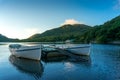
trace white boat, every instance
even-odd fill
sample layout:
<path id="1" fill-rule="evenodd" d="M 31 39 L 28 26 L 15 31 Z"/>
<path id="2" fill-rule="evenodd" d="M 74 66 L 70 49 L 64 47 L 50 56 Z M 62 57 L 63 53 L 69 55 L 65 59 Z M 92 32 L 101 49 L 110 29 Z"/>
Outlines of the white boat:
<path id="1" fill-rule="evenodd" d="M 10 44 L 9 47 L 9 49 L 13 56 L 14 55 L 17 57 L 25 58 L 29 59 L 40 60 L 41 58 L 41 47 L 39 46 L 25 46 L 18 44 Z"/>
<path id="2" fill-rule="evenodd" d="M 56 49 L 55 49 L 54 45 L 43 45 L 42 47 L 42 51 L 45 52 L 53 52 L 58 50 Z"/>
<path id="3" fill-rule="evenodd" d="M 75 54 L 82 55 L 86 55 L 86 56 L 90 55 L 90 46 L 89 45 L 87 46 L 79 46 L 75 47 L 77 46 L 66 48 L 66 50 Z"/>

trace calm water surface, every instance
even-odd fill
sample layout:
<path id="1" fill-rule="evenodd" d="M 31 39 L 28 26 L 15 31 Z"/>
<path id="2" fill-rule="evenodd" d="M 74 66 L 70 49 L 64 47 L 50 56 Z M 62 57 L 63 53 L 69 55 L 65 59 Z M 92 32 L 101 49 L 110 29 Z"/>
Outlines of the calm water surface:
<path id="1" fill-rule="evenodd" d="M 15 57 L 10 55 L 11 54 L 8 49 L 8 44 L 4 45 L 0 45 L 0 80 L 120 80 L 120 46 L 118 45 L 108 45 L 92 44 L 91 48 L 91 52 L 90 57 L 87 58 L 87 60 L 82 60 L 76 61 L 78 60 L 72 59 L 60 58 L 56 60 L 50 60 L 40 61 L 36 61 L 21 59 Z"/>

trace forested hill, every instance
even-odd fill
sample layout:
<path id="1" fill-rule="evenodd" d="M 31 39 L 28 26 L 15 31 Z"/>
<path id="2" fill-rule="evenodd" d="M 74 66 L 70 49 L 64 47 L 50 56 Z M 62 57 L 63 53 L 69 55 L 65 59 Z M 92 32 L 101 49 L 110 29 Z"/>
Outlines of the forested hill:
<path id="1" fill-rule="evenodd" d="M 93 42 L 98 43 L 110 43 L 115 41 L 120 42 L 120 16 L 117 17 L 111 20 L 104 23 L 104 24 L 92 27 L 91 27 L 87 25 L 82 24 L 68 25 L 64 25 L 60 27 L 49 30 L 46 31 L 40 34 L 36 34 L 28 38 L 23 40 L 13 39 L 8 38 L 0 34 L 0 42 L 18 41 L 23 41 L 23 42 L 27 41 L 36 42 L 53 42 L 64 41 L 69 39 L 70 40 L 74 40 L 76 42 L 85 43 L 89 43 Z"/>
<path id="2" fill-rule="evenodd" d="M 0 35 L 0 42 L 14 42 L 19 40 L 17 39 L 11 39 L 1 34 Z"/>
<path id="3" fill-rule="evenodd" d="M 39 41 L 44 42 L 45 41 L 49 42 L 54 41 L 64 41 L 70 39 L 77 39 L 75 38 L 81 35 L 88 30 L 92 28 L 91 27 L 87 25 L 81 24 L 75 24 L 73 25 L 64 25 L 60 27 L 45 31 L 44 33 L 40 34 L 36 34 L 25 40 L 26 41 Z"/>
<path id="4" fill-rule="evenodd" d="M 9 40 L 9 39 L 1 34 L 0 35 L 0 41 L 3 42 L 4 40 L 4 42 Z"/>
<path id="5" fill-rule="evenodd" d="M 83 42 L 87 43 L 91 42 L 102 43 L 110 43 L 116 41 L 120 42 L 120 16 L 119 16 L 115 18 L 109 21 L 108 21 L 102 25 L 96 26 L 82 35 L 78 40 L 79 42 Z"/>
<path id="6" fill-rule="evenodd" d="M 99 43 L 111 43 L 115 41 L 120 42 L 120 16 L 117 17 L 112 19 L 113 20 L 108 21 L 101 25 L 99 25 L 92 27 L 85 25 L 81 24 L 83 25 L 79 24 L 73 25 L 65 25 L 58 28 L 57 28 L 50 30 L 47 31 L 41 34 L 36 34 L 25 40 L 28 41 L 48 41 L 46 42 L 53 41 L 51 42 L 58 41 L 64 41 L 70 39 L 74 39 L 75 42 L 86 43 L 92 43 L 90 42 Z"/>

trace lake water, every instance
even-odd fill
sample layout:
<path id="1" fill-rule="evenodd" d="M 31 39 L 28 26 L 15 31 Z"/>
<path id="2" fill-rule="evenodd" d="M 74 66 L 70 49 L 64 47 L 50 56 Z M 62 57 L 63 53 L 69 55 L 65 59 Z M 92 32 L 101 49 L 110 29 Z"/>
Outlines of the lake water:
<path id="1" fill-rule="evenodd" d="M 120 46 L 118 45 L 106 45 L 96 44 L 92 44 L 91 47 L 90 57 L 86 61 L 82 60 L 77 61 L 75 60 L 69 60 L 65 58 L 55 60 L 43 61 L 36 61 L 21 59 L 9 55 L 11 54 L 8 49 L 8 45 L 7 43 L 4 45 L 0 45 L 0 80 L 120 80 Z"/>

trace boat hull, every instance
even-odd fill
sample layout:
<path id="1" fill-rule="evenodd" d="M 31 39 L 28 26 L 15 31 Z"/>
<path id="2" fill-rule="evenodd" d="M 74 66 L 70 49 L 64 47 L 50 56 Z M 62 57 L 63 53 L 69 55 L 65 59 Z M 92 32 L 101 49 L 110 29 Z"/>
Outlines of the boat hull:
<path id="1" fill-rule="evenodd" d="M 22 47 L 18 49 L 10 48 L 9 49 L 13 56 L 14 54 L 16 57 L 27 58 L 27 59 L 40 60 L 41 58 L 41 48 L 39 47 L 23 47 L 22 49 Z"/>
<path id="2" fill-rule="evenodd" d="M 90 55 L 90 46 L 84 46 L 80 47 L 75 47 L 67 48 L 66 50 L 72 53 L 80 55 L 86 55 L 86 56 Z"/>

